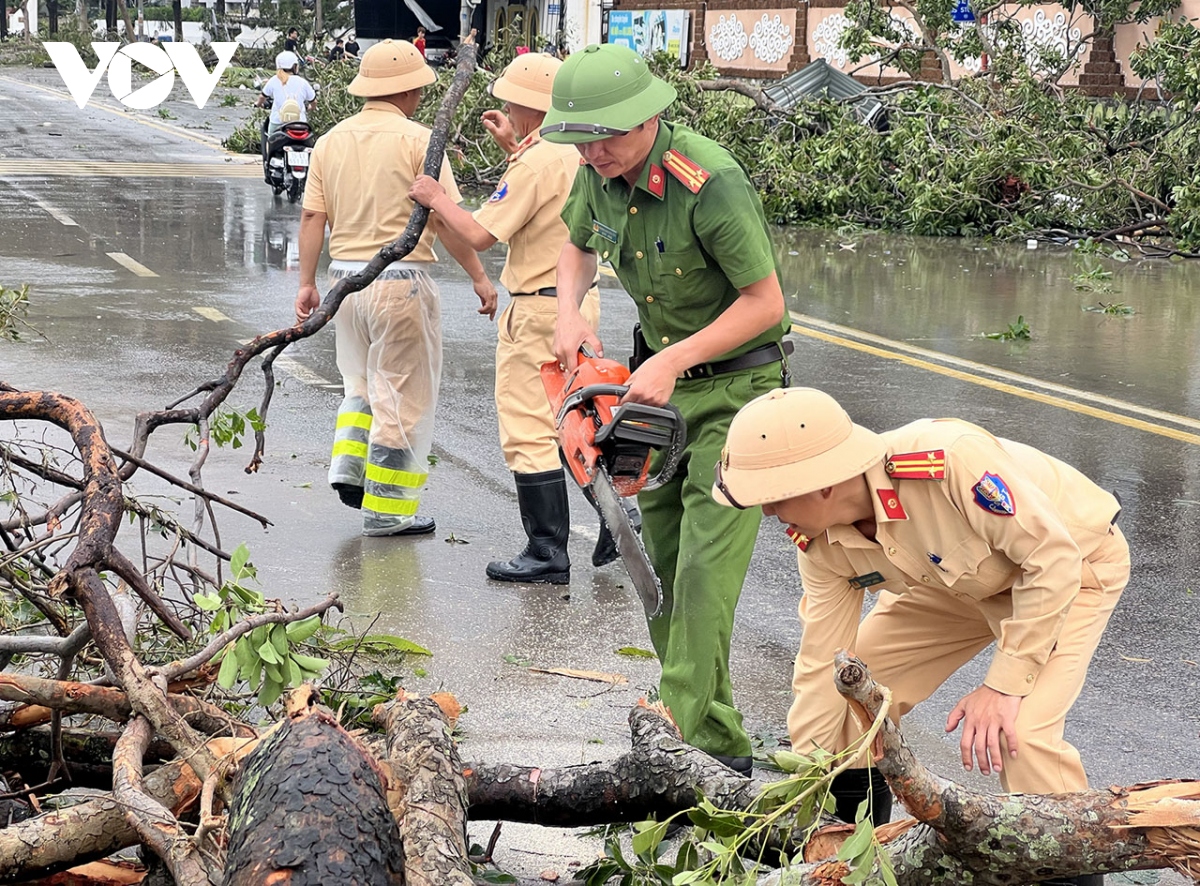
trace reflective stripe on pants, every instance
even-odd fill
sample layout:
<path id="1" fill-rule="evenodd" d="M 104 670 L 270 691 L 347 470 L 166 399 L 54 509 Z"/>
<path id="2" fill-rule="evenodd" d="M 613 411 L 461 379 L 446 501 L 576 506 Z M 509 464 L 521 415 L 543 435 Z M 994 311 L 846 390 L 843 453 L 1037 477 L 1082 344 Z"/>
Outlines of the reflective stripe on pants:
<path id="1" fill-rule="evenodd" d="M 365 531 L 377 530 L 382 531 L 395 527 L 398 518 L 409 518 L 417 513 L 419 491 L 425 485 L 428 476 L 426 472 L 418 470 L 412 453 L 371 443 L 366 471 L 365 492 L 363 502 L 363 523 Z"/>
<path id="2" fill-rule="evenodd" d="M 337 484 L 360 486 L 364 484 L 365 470 L 372 417 L 371 407 L 364 398 L 357 396 L 346 396 L 338 411 L 328 482 L 332 485 Z"/>

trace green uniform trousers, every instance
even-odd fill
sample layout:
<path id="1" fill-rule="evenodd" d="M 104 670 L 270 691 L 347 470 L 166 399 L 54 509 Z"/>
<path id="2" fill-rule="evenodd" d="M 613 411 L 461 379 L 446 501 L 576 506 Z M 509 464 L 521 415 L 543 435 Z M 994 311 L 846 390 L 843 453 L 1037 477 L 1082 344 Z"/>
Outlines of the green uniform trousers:
<path id="1" fill-rule="evenodd" d="M 643 517 L 642 540 L 663 587 L 663 605 L 659 616 L 648 621 L 650 637 L 661 664 L 660 698 L 669 707 L 685 741 L 713 755 L 750 756 L 752 747 L 734 703 L 729 670 L 730 644 L 734 615 L 762 517 L 760 508 L 742 510 L 721 506 L 711 498 L 715 464 L 719 460 L 731 420 L 740 407 L 753 398 L 781 386 L 781 366 L 779 362 L 704 379 L 678 381 L 671 399 L 687 421 L 688 443 L 674 478 L 661 488 L 638 495 Z M 657 471 L 664 454 L 657 452 L 651 471 Z"/>

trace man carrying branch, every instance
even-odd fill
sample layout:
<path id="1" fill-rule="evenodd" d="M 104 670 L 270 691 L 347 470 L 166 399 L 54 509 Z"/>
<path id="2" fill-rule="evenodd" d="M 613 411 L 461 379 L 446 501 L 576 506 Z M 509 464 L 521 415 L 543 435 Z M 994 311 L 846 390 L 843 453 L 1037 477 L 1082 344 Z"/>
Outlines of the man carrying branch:
<path id="1" fill-rule="evenodd" d="M 430 225 L 408 257 L 387 267 L 370 286 L 346 298 L 335 318 L 337 362 L 343 377 L 344 399 L 339 411 L 328 481 L 345 505 L 363 510 L 362 533 L 369 536 L 414 535 L 434 532 L 435 520 L 418 514 L 419 490 L 425 485 L 442 364 L 441 316 L 438 288 L 427 272 L 436 235 L 470 276 L 482 306 L 478 312 L 494 318 L 497 294 L 474 251 L 431 217 Z M 320 137 L 314 150 L 303 205 L 299 240 L 301 284 L 295 301 L 296 319 L 303 322 L 321 302 L 315 272 L 328 225 L 331 282 L 363 270 L 370 259 L 404 232 L 414 205 L 407 192 L 423 169 L 431 131 L 410 119 L 421 101 L 423 89 L 437 78 L 410 42 L 386 40 L 369 48 L 348 91 L 367 100 L 362 110 Z M 441 181 L 456 202 L 461 199 L 448 162 L 443 161 Z"/>

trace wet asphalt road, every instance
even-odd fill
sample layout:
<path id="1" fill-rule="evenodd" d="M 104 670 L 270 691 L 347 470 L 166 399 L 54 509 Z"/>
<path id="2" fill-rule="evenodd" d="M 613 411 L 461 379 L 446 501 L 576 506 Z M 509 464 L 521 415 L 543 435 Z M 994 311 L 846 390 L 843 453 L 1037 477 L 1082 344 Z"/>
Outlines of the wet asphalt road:
<path id="1" fill-rule="evenodd" d="M 881 430 L 924 416 L 960 416 L 1052 452 L 1119 493 L 1134 558 L 1134 578 L 1108 629 L 1068 728 L 1097 786 L 1200 774 L 1197 528 L 1200 523 L 1200 374 L 1198 366 L 1200 267 L 1084 258 L 1047 243 L 1037 248 L 823 232 L 780 232 L 785 288 L 796 320 L 793 383 L 819 385 L 843 401 L 858 422 Z M 454 691 L 465 703 L 463 757 L 556 765 L 616 756 L 628 745 L 625 714 L 656 682 L 656 663 L 614 654 L 621 646 L 649 647 L 639 604 L 619 565 L 590 569 L 595 520 L 578 496 L 573 501 L 573 580 L 569 589 L 491 584 L 482 575 L 486 561 L 513 555 L 523 542 L 512 487 L 497 444 L 491 389 L 495 326 L 475 314 L 476 301 L 460 270 L 440 264 L 446 358 L 435 451 L 424 508 L 439 521 L 437 535 L 417 540 L 362 539 L 357 514 L 342 507 L 323 483 L 333 418 L 340 395 L 330 330 L 288 349 L 270 412 L 266 464 L 254 477 L 243 473 L 247 450 L 214 452 L 205 468 L 205 483 L 270 517 L 269 531 L 238 515 L 222 515 L 222 544 L 248 543 L 266 594 L 302 604 L 338 590 L 356 627 L 400 634 L 433 650 L 411 689 Z M 213 143 L 241 112 L 170 105 L 178 119 L 74 108 L 51 73 L 0 71 L 0 121 L 11 135 L 0 151 L 0 283 L 32 285 L 31 322 L 47 336 L 0 348 L 0 378 L 23 389 L 60 389 L 91 406 L 114 444 L 125 447 L 136 412 L 160 407 L 220 372 L 239 342 L 291 322 L 299 209 L 273 200 L 252 159 L 229 156 Z M 798 640 L 795 553 L 777 525 L 764 525 L 739 610 L 732 664 L 736 693 L 750 732 L 771 744 L 784 733 L 791 662 Z M 986 658 L 965 669 L 905 721 L 922 758 L 943 775 L 985 787 L 996 783 L 960 774 L 955 738 L 942 735 L 945 712 L 984 674 Z M 595 854 L 595 839 L 509 827 L 498 857 L 503 867 L 532 874 Z M 606 277 L 601 330 L 610 356 L 627 356 L 633 305 Z M 191 459 L 180 427 L 167 427 L 152 436 L 148 457 L 183 476 Z M 629 683 L 613 687 L 530 672 L 526 665 L 620 672 Z M 132 490 L 189 515 L 192 507 L 166 485 L 139 473 Z M 1031 342 L 981 340 L 976 333 L 1004 330 L 1020 313 L 1031 326 Z M 249 370 L 230 401 L 241 410 L 258 404 L 262 376 Z M 1132 305 L 1128 318 L 1081 310 L 1101 302 Z M 498 247 L 486 259 L 495 277 L 504 258 Z"/>

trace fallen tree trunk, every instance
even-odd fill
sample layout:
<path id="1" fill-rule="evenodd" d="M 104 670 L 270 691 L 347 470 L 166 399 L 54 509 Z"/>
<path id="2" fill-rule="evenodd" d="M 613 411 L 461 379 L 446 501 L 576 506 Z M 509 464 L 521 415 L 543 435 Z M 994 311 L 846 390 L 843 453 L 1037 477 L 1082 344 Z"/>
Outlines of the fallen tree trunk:
<path id="1" fill-rule="evenodd" d="M 329 886 L 333 884 L 404 884 L 405 861 L 395 822 L 386 802 L 385 777 L 367 750 L 340 727 L 332 714 L 314 706 L 307 686 L 289 698 L 289 717 L 246 758 L 240 774 L 229 818 L 229 842 L 223 883 L 227 886 L 259 886 L 278 883 L 293 886 Z"/>
<path id="2" fill-rule="evenodd" d="M 102 858 L 138 842 L 137 832 L 127 821 L 124 808 L 110 795 L 39 816 L 0 830 L 0 883 L 46 876 L 86 862 Z M 177 815 L 194 807 L 201 794 L 202 783 L 190 766 L 177 760 L 163 766 L 146 777 L 143 786 L 145 793 Z M 209 741 L 206 748 L 215 758 L 236 760 L 245 755 L 254 745 L 253 741 L 226 738 Z"/>

